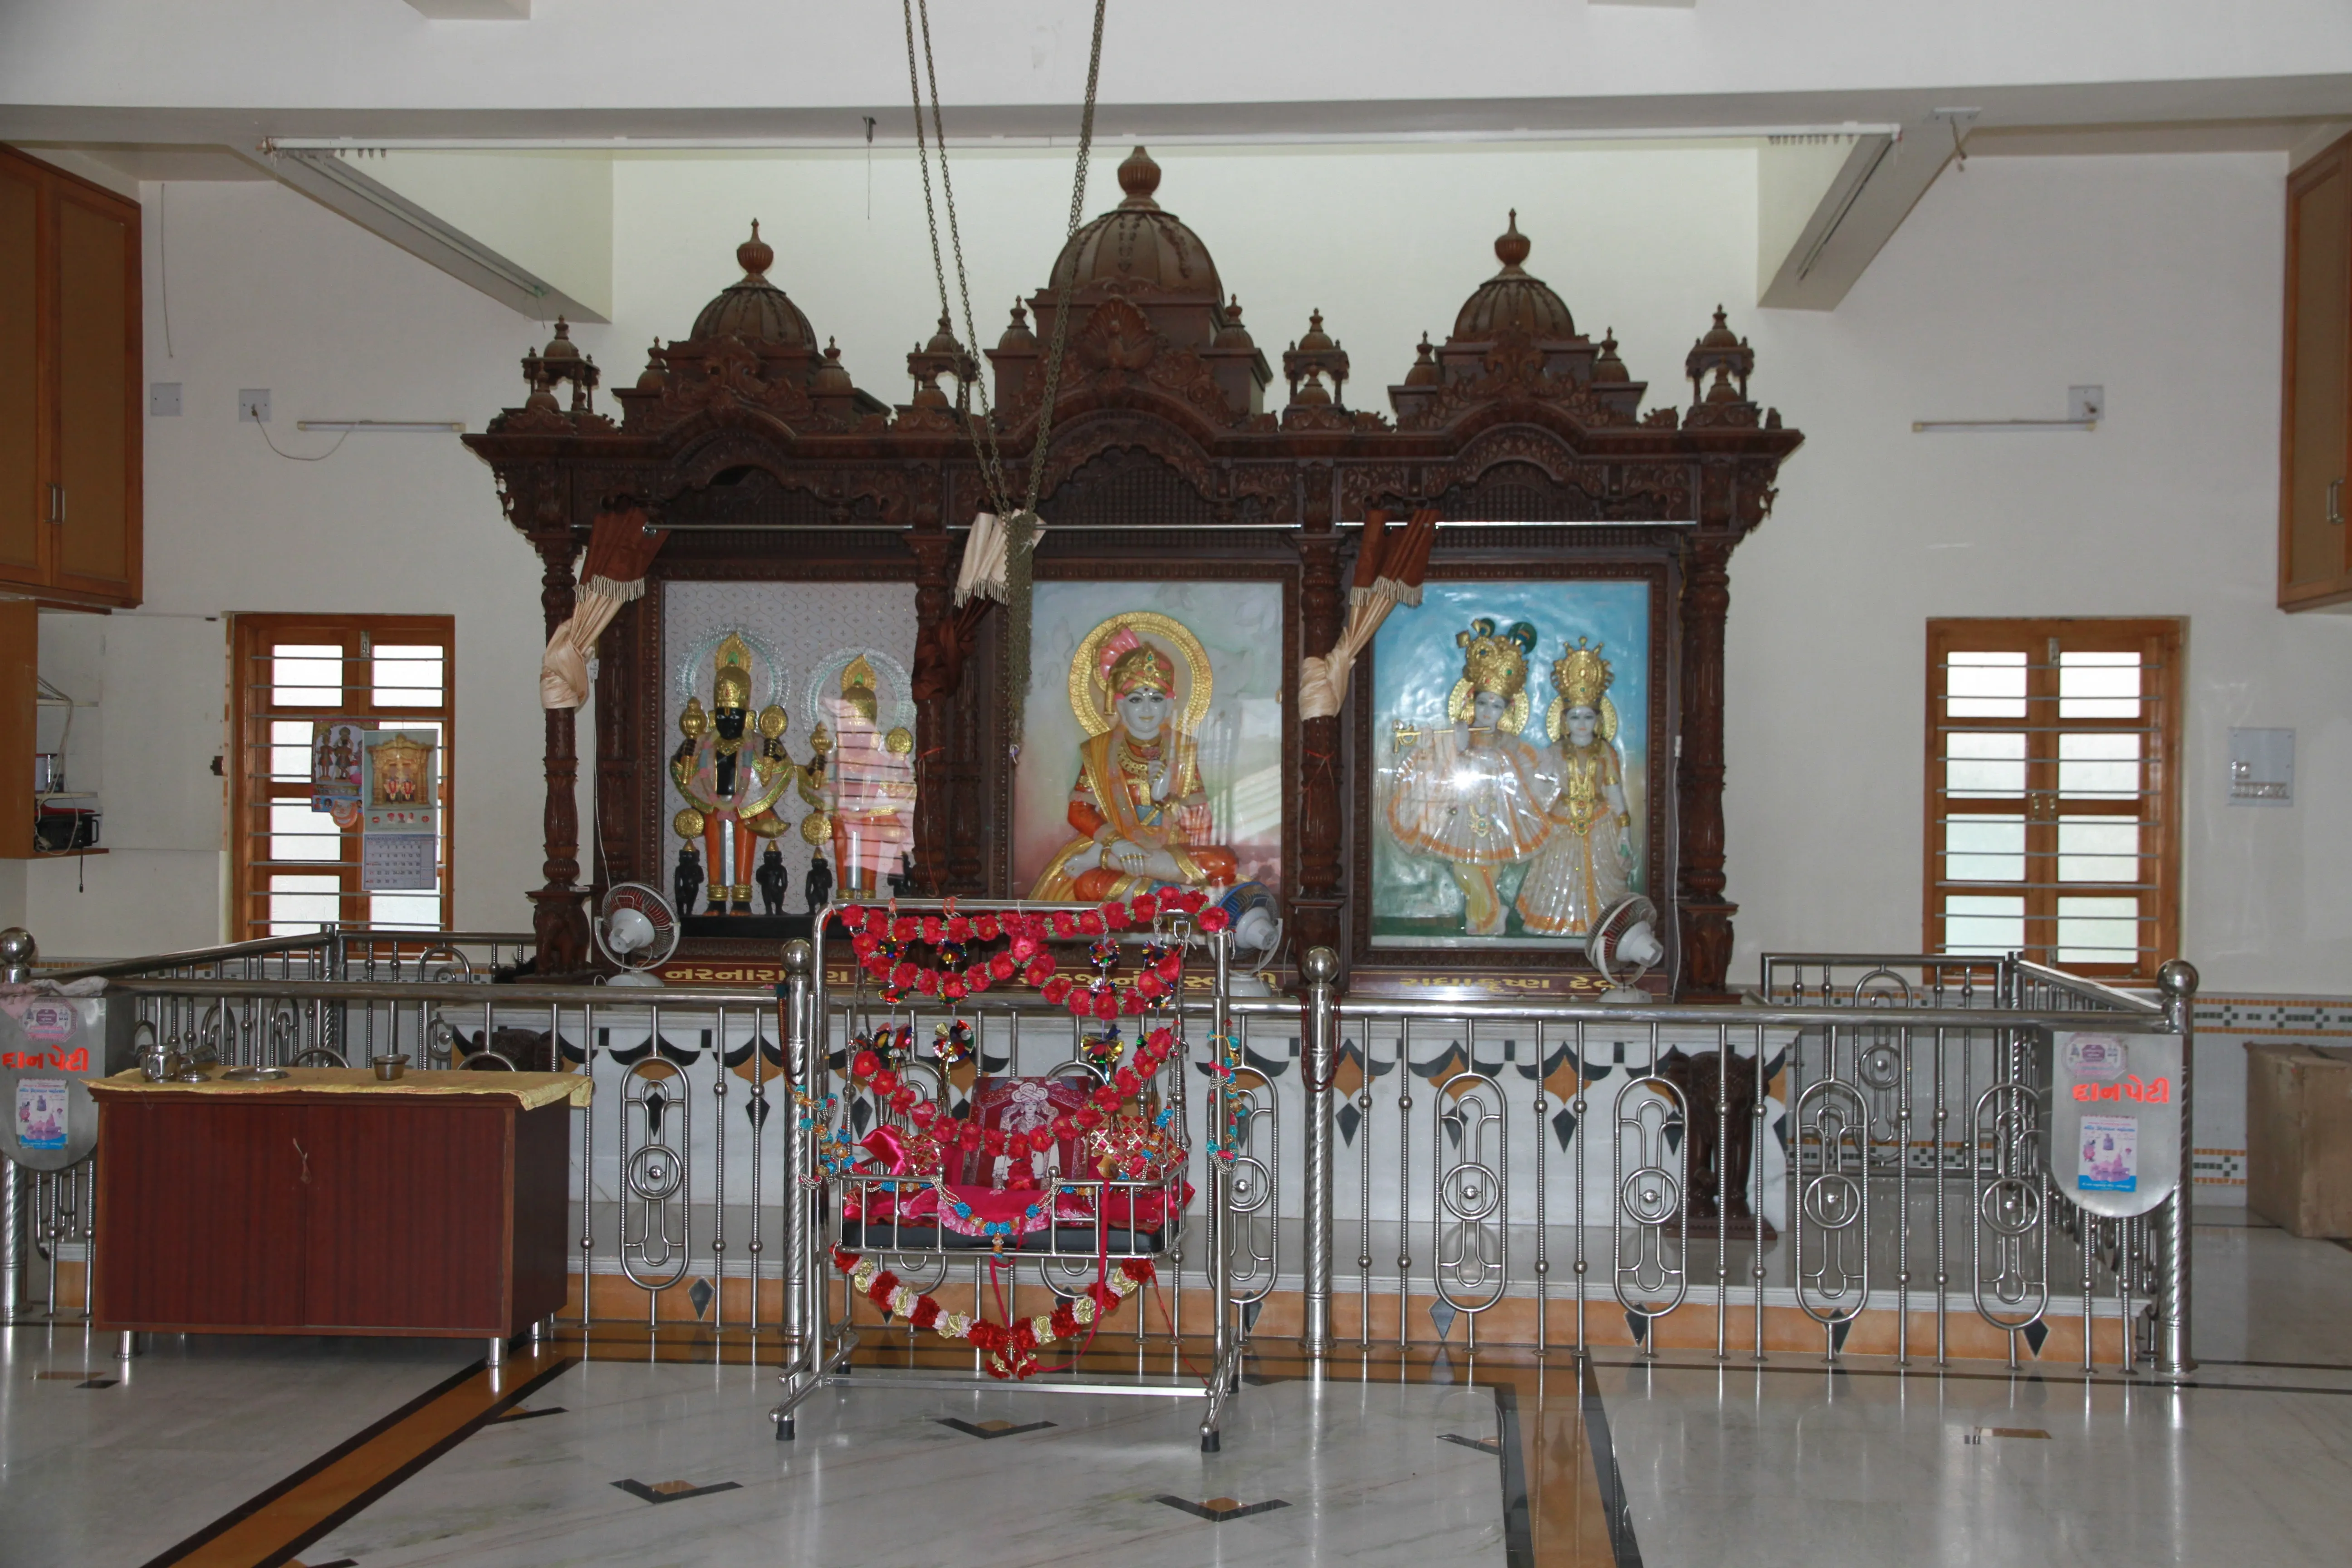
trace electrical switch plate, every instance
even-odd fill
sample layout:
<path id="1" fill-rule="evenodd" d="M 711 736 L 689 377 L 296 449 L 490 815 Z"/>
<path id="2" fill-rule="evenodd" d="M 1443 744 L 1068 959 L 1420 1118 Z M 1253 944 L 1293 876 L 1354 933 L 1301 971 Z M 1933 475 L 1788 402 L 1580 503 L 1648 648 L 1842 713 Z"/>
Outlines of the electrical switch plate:
<path id="1" fill-rule="evenodd" d="M 182 413 L 182 383 L 155 382 L 150 384 L 150 416 L 179 416 Z"/>
<path id="2" fill-rule="evenodd" d="M 2104 385 L 2089 385 L 2069 386 L 2069 419 L 2078 421 L 2099 421 L 2105 418 Z"/>
<path id="3" fill-rule="evenodd" d="M 268 423 L 271 416 L 271 394 L 269 389 L 242 389 L 238 392 L 237 422 Z"/>
<path id="4" fill-rule="evenodd" d="M 2228 805 L 2234 806 L 2287 807 L 2293 805 L 2295 731 L 2289 729 L 2232 728 L 2229 733 Z"/>

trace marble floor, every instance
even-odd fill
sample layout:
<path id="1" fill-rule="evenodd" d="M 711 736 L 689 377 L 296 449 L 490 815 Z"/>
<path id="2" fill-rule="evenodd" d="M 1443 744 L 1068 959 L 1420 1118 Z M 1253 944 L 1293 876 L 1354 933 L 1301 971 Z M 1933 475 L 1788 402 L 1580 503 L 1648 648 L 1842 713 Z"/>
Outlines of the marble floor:
<path id="1" fill-rule="evenodd" d="M 886 1386 L 822 1391 L 801 1407 L 793 1442 L 771 1437 L 775 1350 L 736 1336 L 598 1329 L 482 1367 L 473 1342 L 162 1337 L 126 1366 L 67 1328 L 18 1327 L 0 1335 L 0 1564 L 352 1565 L 799 1564 L 898 1568 L 1291 1563 L 1771 1565 L 2343 1563 L 2352 1534 L 2352 1250 L 2210 1213 L 2197 1226 L 2198 1373 L 2180 1388 L 2045 1365 L 2013 1377 L 1994 1363 L 1903 1371 L 1873 1358 L 1663 1359 L 1431 1351 L 1340 1361 L 1318 1379 L 1286 1342 L 1261 1344 L 1216 1455 L 1198 1451 L 1198 1401 L 1066 1395 L 994 1385 L 952 1392 Z"/>

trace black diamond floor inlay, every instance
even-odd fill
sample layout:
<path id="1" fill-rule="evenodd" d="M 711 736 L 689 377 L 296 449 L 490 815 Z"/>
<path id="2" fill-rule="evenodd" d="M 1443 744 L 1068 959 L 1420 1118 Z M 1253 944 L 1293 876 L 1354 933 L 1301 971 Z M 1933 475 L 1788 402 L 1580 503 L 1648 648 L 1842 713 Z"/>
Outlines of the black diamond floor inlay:
<path id="1" fill-rule="evenodd" d="M 978 1438 L 992 1439 L 1019 1435 L 1054 1427 L 1056 1424 L 1050 1421 L 1041 1421 L 1020 1425 L 999 1419 L 972 1423 L 955 1418 L 939 1418 L 939 1424 Z"/>
<path id="2" fill-rule="evenodd" d="M 1223 1522 L 1290 1506 L 1283 1500 L 1269 1500 L 1247 1505 L 1231 1498 L 1218 1498 L 1200 1501 L 1162 1494 L 1154 1500 L 1213 1522 Z"/>
<path id="3" fill-rule="evenodd" d="M 649 1485 L 634 1479 L 614 1480 L 612 1485 L 652 1504 L 667 1503 L 738 1489 L 740 1484 L 730 1481 L 703 1486 L 675 1480 Z"/>
<path id="4" fill-rule="evenodd" d="M 551 1406 L 531 1408 L 515 1407 L 491 1419 L 490 1425 L 506 1424 L 567 1413 L 566 1407 Z"/>
<path id="5" fill-rule="evenodd" d="M 1491 1456 L 1499 1456 L 1501 1451 L 1499 1441 L 1495 1437 L 1475 1438 L 1454 1433 L 1437 1434 L 1440 1439 L 1485 1453 Z"/>

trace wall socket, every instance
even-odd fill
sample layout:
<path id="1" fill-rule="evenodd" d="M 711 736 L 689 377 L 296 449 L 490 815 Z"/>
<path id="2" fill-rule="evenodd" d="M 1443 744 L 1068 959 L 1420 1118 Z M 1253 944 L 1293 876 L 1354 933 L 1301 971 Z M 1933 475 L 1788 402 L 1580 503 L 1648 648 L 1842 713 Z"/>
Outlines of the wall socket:
<path id="1" fill-rule="evenodd" d="M 2075 385 L 2069 387 L 2069 419 L 2075 421 L 2104 421 L 2105 406 L 2103 385 Z"/>
<path id="2" fill-rule="evenodd" d="M 182 383 L 155 382 L 150 384 L 150 416 L 179 416 L 182 413 Z"/>
<path id="3" fill-rule="evenodd" d="M 271 394 L 269 389 L 240 389 L 237 395 L 237 422 L 268 423 L 271 416 Z"/>

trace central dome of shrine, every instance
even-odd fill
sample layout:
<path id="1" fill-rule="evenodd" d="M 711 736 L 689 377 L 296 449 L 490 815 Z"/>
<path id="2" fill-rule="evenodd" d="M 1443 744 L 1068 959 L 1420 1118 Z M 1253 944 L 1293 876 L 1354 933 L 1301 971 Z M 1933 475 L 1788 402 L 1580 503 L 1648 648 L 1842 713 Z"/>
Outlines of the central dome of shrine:
<path id="1" fill-rule="evenodd" d="M 1453 329 L 1453 339 L 1464 342 L 1489 342 L 1504 331 L 1520 332 L 1537 341 L 1573 339 L 1576 333 L 1570 312 L 1559 297 L 1547 284 L 1524 271 L 1521 265 L 1531 251 L 1531 241 L 1516 228 L 1516 209 L 1511 210 L 1506 232 L 1495 240 L 1495 252 L 1504 265 L 1498 273 L 1481 285 L 1462 307 Z"/>
<path id="2" fill-rule="evenodd" d="M 1055 296 L 1073 285 L 1083 296 L 1089 293 L 1195 300 L 1220 306 L 1224 300 L 1213 261 L 1199 237 L 1177 216 L 1162 209 L 1153 197 L 1162 173 L 1145 149 L 1139 145 L 1118 167 L 1118 177 L 1126 195 L 1119 206 L 1083 226 L 1064 246 L 1052 269 L 1046 291 Z"/>
<path id="3" fill-rule="evenodd" d="M 758 221 L 753 220 L 751 238 L 737 248 L 737 259 L 744 270 L 744 278 L 722 290 L 698 315 L 689 338 L 697 342 L 730 335 L 750 343 L 815 351 L 814 333 L 810 321 L 787 295 L 764 276 L 774 261 L 773 249 L 760 238 Z"/>

